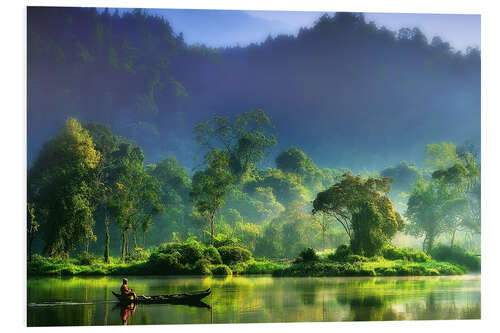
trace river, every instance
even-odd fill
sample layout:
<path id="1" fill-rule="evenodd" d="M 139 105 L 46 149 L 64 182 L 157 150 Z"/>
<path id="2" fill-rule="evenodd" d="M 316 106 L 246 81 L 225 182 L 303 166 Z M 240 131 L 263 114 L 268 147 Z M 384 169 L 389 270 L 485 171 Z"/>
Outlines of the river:
<path id="1" fill-rule="evenodd" d="M 27 282 L 27 316 L 28 326 L 93 325 L 123 325 L 221 323 L 307 322 L 320 321 L 399 320 L 480 319 L 481 312 L 480 275 L 467 275 L 446 277 L 365 277 L 313 278 L 275 278 L 268 276 L 220 277 L 129 277 L 129 286 L 136 290 L 137 294 L 151 295 L 197 291 L 212 287 L 212 295 L 204 299 L 208 307 L 163 304 L 149 305 L 138 305 L 134 308 L 120 308 L 110 291 L 119 291 L 121 277 L 29 278 Z"/>

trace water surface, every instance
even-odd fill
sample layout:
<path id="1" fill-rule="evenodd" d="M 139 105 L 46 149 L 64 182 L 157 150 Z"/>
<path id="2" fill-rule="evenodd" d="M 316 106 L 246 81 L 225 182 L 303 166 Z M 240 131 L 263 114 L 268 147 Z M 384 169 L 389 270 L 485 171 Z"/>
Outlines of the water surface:
<path id="1" fill-rule="evenodd" d="M 212 295 L 203 300 L 209 307 L 161 304 L 138 305 L 134 308 L 120 308 L 110 290 L 118 291 L 122 280 L 117 277 L 30 278 L 27 283 L 28 305 L 27 314 L 28 326 L 87 325 L 121 325 L 125 323 L 129 325 L 161 324 L 236 323 L 339 321 L 394 320 L 479 319 L 481 314 L 480 275 L 467 275 L 448 277 L 410 277 L 274 278 L 269 276 L 221 277 L 129 277 L 129 286 L 135 289 L 138 294 L 152 295 L 196 291 L 212 287 Z"/>

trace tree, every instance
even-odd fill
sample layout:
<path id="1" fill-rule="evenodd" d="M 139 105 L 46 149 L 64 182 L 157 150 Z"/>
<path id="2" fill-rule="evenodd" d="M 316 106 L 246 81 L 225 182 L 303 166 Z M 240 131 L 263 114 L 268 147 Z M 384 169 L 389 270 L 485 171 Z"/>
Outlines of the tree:
<path id="1" fill-rule="evenodd" d="M 289 149 L 279 154 L 276 159 L 276 164 L 277 168 L 283 171 L 296 174 L 300 177 L 301 181 L 309 186 L 313 186 L 317 184 L 321 179 L 321 172 L 311 159 L 302 151 L 294 147 L 290 147 Z"/>
<path id="2" fill-rule="evenodd" d="M 458 157 L 455 145 L 451 142 L 443 142 L 440 144 L 429 144 L 426 146 L 425 159 L 425 164 L 429 167 L 433 169 L 446 168 L 450 167 L 458 161 Z"/>
<path id="3" fill-rule="evenodd" d="M 378 238 L 384 238 L 385 242 L 389 241 L 399 229 L 401 231 L 404 226 L 404 222 L 400 215 L 395 211 L 391 201 L 386 195 L 390 190 L 390 179 L 370 177 L 363 179 L 360 175 L 355 176 L 350 173 L 345 173 L 340 182 L 333 185 L 326 190 L 318 193 L 313 203 L 313 214 L 321 213 L 326 214 L 341 224 L 347 235 L 354 250 L 360 253 L 374 253 L 380 249 L 372 249 L 373 240 L 364 238 L 376 234 Z M 374 208 L 377 214 L 372 213 Z M 365 249 L 365 245 L 371 247 Z M 381 246 L 379 241 L 377 246 Z"/>
<path id="4" fill-rule="evenodd" d="M 114 181 L 112 192 L 111 212 L 122 234 L 121 258 L 122 262 L 125 261 L 125 257 L 129 252 L 129 233 L 131 230 L 135 249 L 137 246 L 137 230 L 141 227 L 144 234 L 149 229 L 152 217 L 163 210 L 164 206 L 160 202 L 160 187 L 158 183 L 152 176 L 148 174 L 144 168 L 144 157 L 142 149 L 131 143 L 123 141 L 119 146 L 119 149 L 113 153 L 115 161 L 112 173 Z"/>
<path id="5" fill-rule="evenodd" d="M 409 223 L 407 226 L 407 232 L 412 235 L 417 237 L 424 236 L 423 248 L 428 254 L 433 247 L 435 241 L 439 235 L 445 231 L 445 225 L 443 222 L 443 205 L 446 200 L 445 192 L 444 188 L 435 182 L 424 183 L 424 180 L 419 180 L 416 185 L 408 201 L 406 213 Z"/>
<path id="6" fill-rule="evenodd" d="M 93 203 L 95 209 L 101 208 L 104 216 L 105 234 L 104 259 L 104 263 L 110 263 L 110 234 L 109 227 L 110 223 L 109 216 L 109 211 L 112 198 L 112 191 L 114 176 L 112 172 L 115 161 L 113 153 L 117 150 L 121 139 L 113 133 L 109 125 L 96 122 L 85 123 L 84 127 L 90 134 L 95 144 L 95 149 L 100 152 L 101 158 L 96 168 L 96 176 L 93 183 L 94 190 Z"/>
<path id="7" fill-rule="evenodd" d="M 28 236 L 28 259 L 30 262 L 32 258 L 33 248 L 33 242 L 38 231 L 39 227 L 39 223 L 37 222 L 34 204 L 28 202 L 27 205 L 27 212 L 28 230 L 27 228 Z"/>
<path id="8" fill-rule="evenodd" d="M 421 177 L 421 173 L 415 165 L 411 165 L 406 162 L 407 161 L 403 161 L 398 164 L 394 166 L 388 167 L 382 170 L 380 174 L 383 177 L 389 177 L 393 179 L 391 186 L 393 191 L 402 192 L 406 192 L 410 191 L 414 187 L 416 183 Z"/>
<path id="9" fill-rule="evenodd" d="M 325 214 L 321 213 L 316 213 L 318 214 L 313 215 L 313 222 L 319 225 L 321 229 L 322 241 L 322 249 L 325 250 L 326 248 L 326 234 L 328 230 L 328 229 L 332 224 L 335 221 Z"/>
<path id="10" fill-rule="evenodd" d="M 84 244 L 88 251 L 88 242 L 96 239 L 94 232 L 95 221 L 93 215 L 95 208 L 92 204 L 93 193 L 96 174 L 96 168 L 101 158 L 101 154 L 96 150 L 92 138 L 76 119 L 70 118 L 66 122 L 55 138 L 46 143 L 28 174 L 28 196 L 40 211 L 44 212 L 39 219 L 43 219 L 45 244 L 45 251 L 51 256 L 68 254 L 78 244 Z"/>
<path id="11" fill-rule="evenodd" d="M 205 156 L 207 166 L 205 170 L 196 172 L 193 177 L 192 188 L 190 196 L 194 203 L 196 209 L 208 219 L 211 229 L 210 233 L 211 245 L 214 241 L 214 227 L 216 215 L 224 204 L 224 197 L 233 180 L 229 167 L 227 153 L 218 149 L 214 149 Z"/>
<path id="12" fill-rule="evenodd" d="M 273 127 L 268 117 L 263 110 L 259 110 L 255 111 L 251 110 L 241 113 L 232 121 L 226 117 L 215 116 L 211 119 L 202 122 L 197 125 L 194 130 L 196 141 L 204 148 L 209 150 L 218 149 L 226 153 L 228 157 L 228 162 L 232 173 L 238 180 L 258 163 L 263 161 L 265 156 L 269 153 L 270 148 L 277 144 L 274 135 L 268 133 Z"/>

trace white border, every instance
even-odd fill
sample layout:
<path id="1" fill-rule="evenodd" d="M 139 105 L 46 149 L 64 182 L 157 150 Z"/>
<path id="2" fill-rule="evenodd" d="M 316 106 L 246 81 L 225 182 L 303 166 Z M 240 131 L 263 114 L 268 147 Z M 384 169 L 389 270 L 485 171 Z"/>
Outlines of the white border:
<path id="1" fill-rule="evenodd" d="M 200 330 L 212 332 L 231 332 L 235 330 L 246 332 L 281 330 L 301 331 L 309 329 L 321 332 L 329 332 L 333 330 L 386 332 L 459 331 L 492 331 L 497 325 L 499 293 L 498 283 L 499 271 L 498 267 L 500 230 L 498 217 L 496 189 L 500 186 L 498 150 L 499 137 L 498 92 L 498 60 L 500 56 L 497 33 L 500 29 L 498 7 L 494 1 L 426 0 L 415 1 L 357 0 L 260 1 L 184 0 L 156 1 L 114 0 L 100 1 L 89 0 L 23 1 L 6 3 L 2 9 L 2 66 L 6 75 L 2 75 L 2 141 L 2 187 L 1 191 L 2 223 L 1 251 L 2 257 L 2 296 L 5 306 L 0 312 L 2 327 L 8 331 L 12 329 L 26 329 L 25 234 L 26 135 L 26 82 L 26 6 L 142 7 L 147 8 L 195 8 L 228 9 L 388 12 L 482 14 L 482 118 L 483 222 L 482 320 L 464 321 L 418 321 L 396 322 L 268 324 L 208 325 L 140 326 L 135 330 L 157 331 L 194 332 Z M 94 327 L 90 329 L 106 332 L 122 330 L 124 327 Z M 30 331 L 55 331 L 69 330 L 65 328 L 31 328 Z M 70 330 L 89 330 L 83 326 Z"/>

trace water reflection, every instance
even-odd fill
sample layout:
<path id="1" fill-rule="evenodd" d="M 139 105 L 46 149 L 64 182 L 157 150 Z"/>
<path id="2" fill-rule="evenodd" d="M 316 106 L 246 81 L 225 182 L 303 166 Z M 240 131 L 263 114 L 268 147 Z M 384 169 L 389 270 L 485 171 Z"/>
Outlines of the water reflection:
<path id="1" fill-rule="evenodd" d="M 130 308 L 116 308 L 111 292 L 120 281 L 112 277 L 37 278 L 28 280 L 28 326 L 80 325 L 161 324 L 274 322 L 387 320 L 477 319 L 481 316 L 480 293 L 480 276 L 470 276 L 456 277 L 328 278 L 274 278 L 267 276 L 229 277 L 133 277 L 134 289 L 141 294 L 171 294 L 211 288 L 213 294 L 204 299 L 205 303 L 194 306 L 161 304 L 147 305 L 140 304 Z M 41 306 L 49 303 L 54 306 Z"/>

